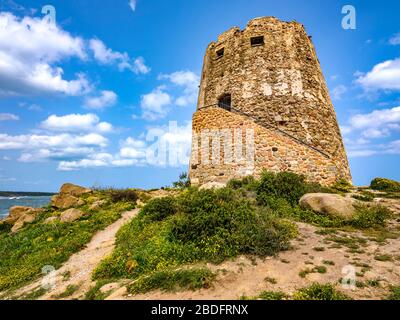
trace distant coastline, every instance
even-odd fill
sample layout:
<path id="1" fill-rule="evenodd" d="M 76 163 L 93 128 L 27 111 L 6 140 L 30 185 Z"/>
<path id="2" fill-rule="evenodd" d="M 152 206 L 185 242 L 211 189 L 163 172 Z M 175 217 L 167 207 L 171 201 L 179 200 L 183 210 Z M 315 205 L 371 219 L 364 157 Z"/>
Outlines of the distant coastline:
<path id="1" fill-rule="evenodd" d="M 0 197 L 16 197 L 27 196 L 32 197 L 39 196 L 37 197 L 44 196 L 52 196 L 56 194 L 57 193 L 41 192 L 23 192 L 5 191 L 0 191 Z"/>

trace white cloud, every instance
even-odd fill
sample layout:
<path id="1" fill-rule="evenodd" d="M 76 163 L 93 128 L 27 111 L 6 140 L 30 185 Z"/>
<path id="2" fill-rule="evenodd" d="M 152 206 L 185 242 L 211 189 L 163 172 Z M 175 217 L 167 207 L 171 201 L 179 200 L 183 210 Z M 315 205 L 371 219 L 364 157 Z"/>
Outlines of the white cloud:
<path id="1" fill-rule="evenodd" d="M 53 160 L 58 161 L 68 159 L 72 159 L 81 158 L 94 153 L 101 148 L 105 148 L 108 144 L 108 140 L 101 135 L 94 133 L 83 135 L 75 135 L 63 133 L 58 135 L 18 135 L 14 136 L 6 134 L 0 134 L 0 150 L 21 150 L 22 154 L 18 160 L 22 162 L 34 162 L 46 160 Z"/>
<path id="2" fill-rule="evenodd" d="M 137 1 L 135 0 L 130 0 L 128 4 L 132 11 L 135 11 L 136 9 Z"/>
<path id="3" fill-rule="evenodd" d="M 139 57 L 135 59 L 131 59 L 127 53 L 123 53 L 107 48 L 105 44 L 101 40 L 97 39 L 91 39 L 89 42 L 89 48 L 93 51 L 95 59 L 102 64 L 108 65 L 112 65 L 116 64 L 119 70 L 123 71 L 127 69 L 137 74 L 145 74 L 149 72 L 150 68 L 146 66 L 143 57 Z"/>
<path id="4" fill-rule="evenodd" d="M 0 121 L 15 121 L 19 120 L 19 117 L 16 115 L 9 113 L 0 113 Z"/>
<path id="5" fill-rule="evenodd" d="M 148 120 L 154 120 L 164 118 L 167 114 L 169 110 L 167 107 L 172 104 L 172 98 L 169 94 L 164 91 L 164 87 L 162 86 L 157 88 L 150 93 L 146 94 L 141 97 L 141 101 L 142 117 Z"/>
<path id="6" fill-rule="evenodd" d="M 389 41 L 390 44 L 393 45 L 400 45 L 400 33 L 398 33 L 394 35 Z"/>
<path id="7" fill-rule="evenodd" d="M 73 37 L 67 32 L 58 27 L 38 18 L 27 17 L 19 18 L 10 13 L 2 12 L 0 16 L 0 58 L 0 95 L 22 95 L 46 93 L 59 93 L 73 96 L 83 94 L 91 90 L 91 85 L 84 74 L 77 74 L 75 79 L 67 80 L 63 77 L 64 72 L 62 68 L 54 65 L 64 60 L 74 57 L 82 60 L 86 59 L 84 41 L 79 37 Z"/>
<path id="8" fill-rule="evenodd" d="M 176 122 L 171 122 L 167 128 L 166 126 L 150 128 L 144 138 L 140 139 L 129 137 L 121 142 L 119 153 L 115 154 L 105 153 L 92 154 L 84 159 L 60 162 L 58 169 L 64 171 L 78 170 L 84 168 L 115 167 L 138 166 L 162 166 L 179 167 L 183 165 L 188 165 L 189 161 L 191 145 L 191 122 L 179 127 Z"/>
<path id="9" fill-rule="evenodd" d="M 100 96 L 94 97 L 87 97 L 85 100 L 85 107 L 89 109 L 102 109 L 115 105 L 116 102 L 118 97 L 115 92 L 106 90 L 100 92 Z"/>
<path id="10" fill-rule="evenodd" d="M 198 92 L 199 80 L 200 82 L 199 76 L 194 73 L 190 71 L 180 71 L 165 75 L 160 75 L 158 79 L 167 79 L 173 84 L 178 86 L 183 87 L 183 95 L 179 96 L 174 102 L 179 106 L 185 106 L 196 103 Z"/>
<path id="11" fill-rule="evenodd" d="M 358 129 L 369 128 L 376 128 L 384 126 L 391 124 L 400 124 L 400 106 L 391 109 L 375 110 L 367 114 L 358 114 L 350 118 L 350 122 L 351 126 Z"/>
<path id="12" fill-rule="evenodd" d="M 367 91 L 380 90 L 400 90 L 400 58 L 385 61 L 374 66 L 372 70 L 366 74 L 362 74 L 358 73 L 358 79 L 355 81 L 359 84 Z"/>
<path id="13" fill-rule="evenodd" d="M 337 85 L 332 91 L 332 95 L 334 100 L 341 100 L 342 96 L 347 92 L 347 87 L 343 85 Z"/>
<path id="14" fill-rule="evenodd" d="M 66 132 L 94 132 L 105 133 L 113 131 L 113 127 L 110 123 L 104 122 L 100 122 L 99 117 L 94 114 L 70 114 L 63 116 L 50 115 L 46 120 L 41 123 L 40 127 L 47 130 L 51 131 Z"/>

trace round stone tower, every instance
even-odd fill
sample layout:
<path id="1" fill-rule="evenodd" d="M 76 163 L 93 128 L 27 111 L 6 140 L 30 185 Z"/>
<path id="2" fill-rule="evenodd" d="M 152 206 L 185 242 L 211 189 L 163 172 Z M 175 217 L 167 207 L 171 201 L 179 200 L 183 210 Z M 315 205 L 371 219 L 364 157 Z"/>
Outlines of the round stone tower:
<path id="1" fill-rule="evenodd" d="M 204 184 L 210 182 L 226 182 L 232 178 L 238 178 L 248 175 L 258 176 L 263 169 L 274 171 L 292 171 L 304 174 L 311 180 L 328 185 L 339 179 L 351 180 L 348 162 L 336 116 L 314 47 L 302 24 L 295 22 L 284 22 L 272 17 L 252 19 L 244 30 L 234 27 L 219 36 L 217 41 L 210 44 L 206 49 L 200 87 L 197 110 L 193 118 L 193 130 L 194 134 L 190 170 L 190 177 L 193 184 Z M 254 149 L 245 157 L 254 157 L 252 165 L 224 160 L 228 152 L 221 150 L 207 159 L 220 159 L 216 161 L 205 161 L 204 153 L 215 142 L 205 142 L 204 133 L 219 131 L 226 133 L 226 129 L 232 131 L 232 144 L 238 131 L 246 141 L 246 131 L 253 131 L 252 143 Z M 216 144 L 225 144 L 222 140 Z"/>

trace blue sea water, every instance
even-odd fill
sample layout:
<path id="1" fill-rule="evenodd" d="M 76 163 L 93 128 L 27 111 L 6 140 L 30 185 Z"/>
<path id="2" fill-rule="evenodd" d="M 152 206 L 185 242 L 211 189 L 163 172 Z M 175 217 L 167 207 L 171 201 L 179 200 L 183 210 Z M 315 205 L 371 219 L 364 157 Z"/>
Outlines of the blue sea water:
<path id="1" fill-rule="evenodd" d="M 49 196 L 22 196 L 18 197 L 0 197 L 0 220 L 5 218 L 8 214 L 10 208 L 14 206 L 26 206 L 35 208 L 39 208 L 47 205 L 50 201 L 51 197 Z"/>

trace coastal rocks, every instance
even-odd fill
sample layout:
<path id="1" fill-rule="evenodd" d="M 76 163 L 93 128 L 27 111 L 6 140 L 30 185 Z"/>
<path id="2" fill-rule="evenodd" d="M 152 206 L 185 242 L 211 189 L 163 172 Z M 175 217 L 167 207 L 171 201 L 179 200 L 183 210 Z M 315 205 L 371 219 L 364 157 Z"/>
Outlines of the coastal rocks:
<path id="1" fill-rule="evenodd" d="M 4 224 L 8 224 L 13 225 L 11 232 L 14 233 L 18 232 L 26 223 L 30 223 L 34 221 L 39 213 L 42 212 L 42 209 L 37 209 L 29 207 L 20 206 L 16 206 L 9 209 L 9 215 L 3 222 Z"/>
<path id="2" fill-rule="evenodd" d="M 61 213 L 60 220 L 61 222 L 65 222 L 70 223 L 75 221 L 81 218 L 84 214 L 83 212 L 77 209 L 73 208 L 71 208 Z"/>
<path id="3" fill-rule="evenodd" d="M 53 217 L 55 216 L 47 218 L 44 222 L 44 224 L 51 224 L 55 223 L 60 219 L 57 217 Z"/>
<path id="4" fill-rule="evenodd" d="M 59 194 L 52 197 L 51 202 L 52 206 L 59 209 L 67 209 L 73 207 L 81 206 L 86 203 L 81 199 L 79 197 L 85 194 L 91 193 L 91 190 L 86 188 L 68 183 L 62 186 Z"/>
<path id="5" fill-rule="evenodd" d="M 303 196 L 300 200 L 300 206 L 305 209 L 309 209 L 315 212 L 330 216 L 343 218 L 348 219 L 352 218 L 356 211 L 353 199 L 349 198 L 346 198 L 336 194 L 315 193 L 311 193 Z"/>

